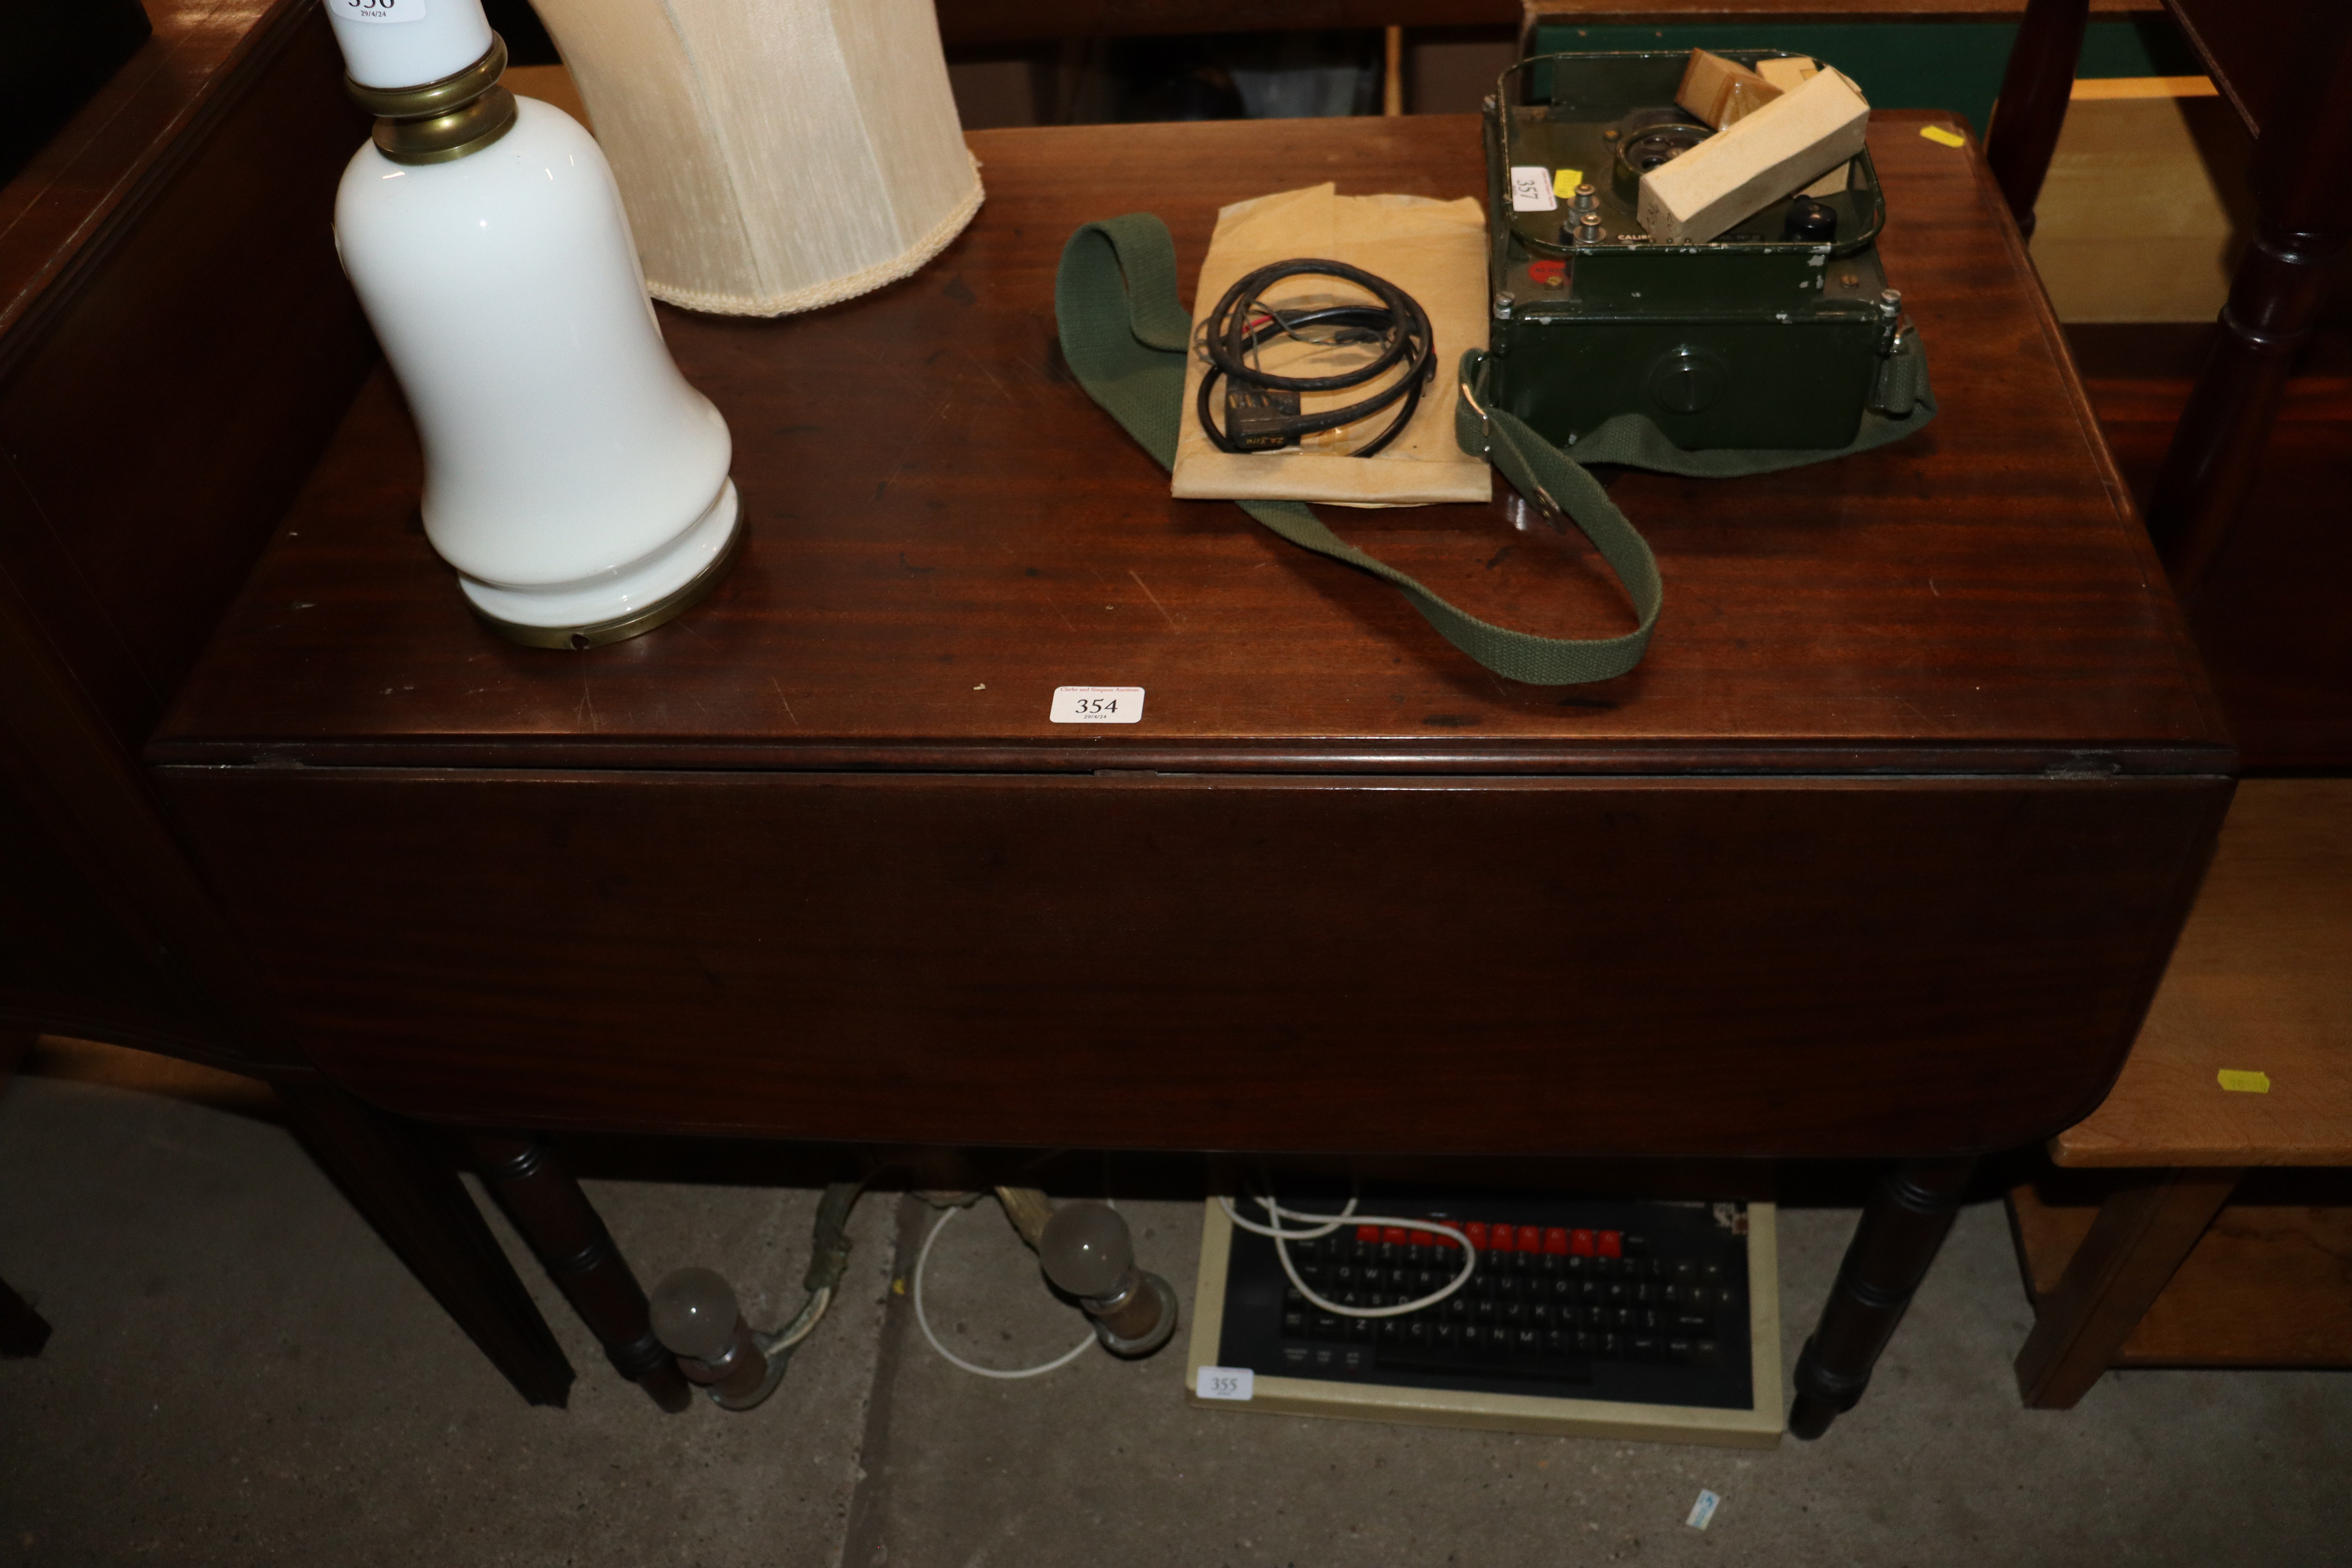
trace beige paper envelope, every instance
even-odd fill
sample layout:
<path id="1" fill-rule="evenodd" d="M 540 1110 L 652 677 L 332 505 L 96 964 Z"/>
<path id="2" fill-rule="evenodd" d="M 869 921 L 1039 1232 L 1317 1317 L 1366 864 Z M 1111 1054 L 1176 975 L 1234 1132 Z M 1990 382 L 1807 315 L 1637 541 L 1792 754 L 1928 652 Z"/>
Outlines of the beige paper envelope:
<path id="1" fill-rule="evenodd" d="M 1486 346 L 1485 212 L 1474 197 L 1446 203 L 1407 195 L 1339 197 L 1328 183 L 1223 208 L 1195 295 L 1195 327 L 1237 279 L 1267 263 L 1300 258 L 1335 258 L 1387 279 L 1417 300 L 1432 320 L 1436 373 L 1406 431 L 1370 459 L 1296 447 L 1274 453 L 1229 454 L 1219 451 L 1200 429 L 1193 407 L 1205 366 L 1197 352 L 1190 359 L 1171 493 L 1182 499 L 1295 500 L 1373 507 L 1485 501 L 1491 496 L 1491 471 L 1484 459 L 1461 453 L 1454 436 L 1456 366 L 1464 351 Z M 1285 280 L 1269 292 L 1273 302 L 1361 298 L 1361 292 L 1338 280 L 1302 277 Z M 1310 412 L 1361 400 L 1370 387 L 1304 395 L 1303 406 Z M 1350 435 L 1349 447 L 1372 437 L 1394 414 L 1390 409 Z M 1328 374 L 1337 358 L 1286 374 Z M 1286 371 L 1269 343 L 1266 369 Z M 1284 343 L 1281 351 L 1301 355 L 1298 345 Z"/>

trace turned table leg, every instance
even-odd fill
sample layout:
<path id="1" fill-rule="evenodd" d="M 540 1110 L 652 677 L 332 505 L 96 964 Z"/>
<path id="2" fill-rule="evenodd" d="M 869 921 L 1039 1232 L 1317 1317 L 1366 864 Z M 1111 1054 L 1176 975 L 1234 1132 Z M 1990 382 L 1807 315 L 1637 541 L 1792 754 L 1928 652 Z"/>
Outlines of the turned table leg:
<path id="1" fill-rule="evenodd" d="M 1788 1428 L 1796 1436 L 1807 1440 L 1822 1436 L 1837 1415 L 1854 1407 L 1867 1385 L 1874 1368 L 1950 1228 L 1975 1161 L 1909 1162 L 1888 1174 L 1863 1217 L 1814 1333 L 1804 1345 L 1795 1371 L 1796 1396 Z"/>
<path id="2" fill-rule="evenodd" d="M 2030 0 L 2006 67 L 1995 121 L 1984 132 L 1986 160 L 2022 235 L 2030 239 L 2035 229 L 2035 205 L 2064 122 L 2088 18 L 2089 0 Z"/>
<path id="3" fill-rule="evenodd" d="M 2283 58 L 2263 121 L 2252 175 L 2258 215 L 2252 241 L 2237 263 L 2214 345 L 2180 416 L 2147 507 L 2147 522 L 2180 598 L 2190 601 L 2249 498 L 2294 360 L 2318 331 L 2352 239 L 2352 214 L 2344 195 L 2352 183 L 2352 10 L 2338 4 L 2304 6 L 2298 34 L 2271 37 L 2267 42 Z"/>
<path id="4" fill-rule="evenodd" d="M 647 1297 L 585 1194 L 550 1148 L 540 1142 L 519 1137 L 477 1134 L 468 1139 L 484 1182 L 576 1311 L 600 1342 L 615 1370 L 642 1387 L 664 1411 L 676 1413 L 688 1408 L 692 1392 L 674 1359 L 656 1338 L 649 1321 Z"/>
<path id="5" fill-rule="evenodd" d="M 2106 1197 L 2090 1232 L 2067 1266 L 2055 1289 L 2036 1306 L 2036 1322 L 2015 1363 L 2021 1394 L 2029 1408 L 2072 1408 L 2098 1379 L 2228 1200 L 2242 1173 L 2239 1168 L 2166 1169 Z"/>
<path id="6" fill-rule="evenodd" d="M 4 1281 L 0 1279 L 0 1357 L 22 1358 L 38 1355 L 50 1335 L 52 1327 Z"/>
<path id="7" fill-rule="evenodd" d="M 428 1146 L 419 1127 L 375 1109 L 331 1086 L 281 1082 L 275 1085 L 296 1133 L 319 1163 L 420 1281 L 524 1397 L 533 1405 L 564 1405 L 573 1371 L 455 1171 Z"/>

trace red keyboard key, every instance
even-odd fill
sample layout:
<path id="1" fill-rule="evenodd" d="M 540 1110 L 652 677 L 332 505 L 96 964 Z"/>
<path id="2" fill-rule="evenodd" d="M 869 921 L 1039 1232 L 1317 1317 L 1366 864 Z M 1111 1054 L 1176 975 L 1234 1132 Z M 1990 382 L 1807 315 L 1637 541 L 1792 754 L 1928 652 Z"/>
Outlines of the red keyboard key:
<path id="1" fill-rule="evenodd" d="M 1516 1239 L 1515 1227 L 1509 1225 L 1490 1223 L 1487 1227 L 1490 1251 L 1507 1252 L 1515 1249 Z"/>
<path id="2" fill-rule="evenodd" d="M 1549 1227 L 1543 1232 L 1543 1252 L 1551 1255 L 1567 1255 L 1570 1250 L 1570 1231 L 1564 1227 Z"/>
<path id="3" fill-rule="evenodd" d="M 1517 1227 L 1517 1250 L 1523 1253 L 1538 1253 L 1543 1249 L 1544 1237 L 1541 1227 L 1523 1225 Z"/>
<path id="4" fill-rule="evenodd" d="M 1595 1256 L 1596 1247 L 1594 1232 L 1589 1229 L 1575 1229 L 1570 1232 L 1569 1251 L 1571 1255 L 1587 1257 Z"/>
<path id="5" fill-rule="evenodd" d="M 1446 1239 L 1431 1231 L 1415 1229 L 1411 1232 L 1410 1240 L 1412 1245 L 1419 1247 L 1429 1247 Z"/>
<path id="6" fill-rule="evenodd" d="M 1468 1238 L 1472 1246 L 1481 1250 L 1486 1250 L 1488 1245 L 1488 1232 L 1486 1225 L 1480 1222 L 1462 1222 L 1457 1226 Z"/>
<path id="7" fill-rule="evenodd" d="M 1442 1233 L 1430 1233 L 1430 1238 L 1438 1247 L 1460 1250 L 1462 1243 L 1453 1236 Z"/>
<path id="8" fill-rule="evenodd" d="M 1597 1239 L 1599 1256 L 1611 1258 L 1622 1258 L 1621 1232 L 1611 1230 L 1599 1233 Z"/>
<path id="9" fill-rule="evenodd" d="M 1357 1239 L 1360 1242 L 1370 1244 L 1377 1244 L 1381 1238 L 1381 1227 L 1370 1225 L 1360 1225 L 1356 1231 Z"/>
<path id="10" fill-rule="evenodd" d="M 1402 1246 L 1408 1244 L 1408 1232 L 1403 1226 L 1390 1226 L 1382 1228 L 1381 1240 L 1389 1245 Z"/>

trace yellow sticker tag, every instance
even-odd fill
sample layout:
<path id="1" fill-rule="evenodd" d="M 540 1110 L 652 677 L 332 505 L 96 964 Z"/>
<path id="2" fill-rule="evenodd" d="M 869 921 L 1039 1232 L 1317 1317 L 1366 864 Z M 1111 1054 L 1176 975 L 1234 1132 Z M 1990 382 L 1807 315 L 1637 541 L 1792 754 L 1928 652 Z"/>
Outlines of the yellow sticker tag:
<path id="1" fill-rule="evenodd" d="M 1919 134 L 1924 138 L 1948 147 L 1958 148 L 1966 146 L 1966 137 L 1942 126 L 1929 125 L 1921 128 Z"/>
<path id="2" fill-rule="evenodd" d="M 1557 171 L 1554 177 L 1554 194 L 1561 199 L 1572 198 L 1578 185 L 1583 183 L 1583 176 L 1580 170 L 1562 168 Z"/>
<path id="3" fill-rule="evenodd" d="M 2258 1093 L 2269 1093 L 2271 1083 L 2266 1072 L 2223 1068 L 2216 1072 L 2220 1087 L 2227 1091 Z"/>

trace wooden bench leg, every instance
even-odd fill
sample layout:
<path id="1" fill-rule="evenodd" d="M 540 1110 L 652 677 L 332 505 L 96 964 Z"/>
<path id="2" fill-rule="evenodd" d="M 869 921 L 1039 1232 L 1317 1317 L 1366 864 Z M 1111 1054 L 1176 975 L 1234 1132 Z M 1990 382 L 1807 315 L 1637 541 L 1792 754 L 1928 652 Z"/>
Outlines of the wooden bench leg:
<path id="1" fill-rule="evenodd" d="M 51 1326 L 4 1281 L 0 1279 L 0 1357 L 30 1357 L 38 1355 L 51 1333 Z"/>
<path id="2" fill-rule="evenodd" d="M 298 1137 L 412 1272 L 530 1404 L 563 1405 L 574 1373 L 559 1345 L 455 1171 L 429 1147 L 417 1125 L 372 1107 L 331 1086 L 281 1082 L 275 1085 Z"/>
<path id="3" fill-rule="evenodd" d="M 1841 1415 L 1857 1404 L 1883 1352 L 1951 1226 L 1974 1160 L 1907 1163 L 1888 1174 L 1858 1226 L 1816 1331 L 1802 1348 L 1795 1372 L 1796 1397 L 1788 1424 L 1790 1434 L 1801 1439 L 1817 1438 Z"/>
<path id="4" fill-rule="evenodd" d="M 688 1408 L 692 1392 L 673 1357 L 656 1338 L 650 1323 L 647 1297 L 584 1193 L 547 1144 L 528 1138 L 481 1134 L 467 1140 L 485 1184 L 623 1376 L 638 1384 L 662 1410 L 674 1414 Z"/>
<path id="5" fill-rule="evenodd" d="M 2015 1363 L 2017 1381 L 2027 1407 L 2072 1408 L 2098 1379 L 2229 1198 L 2243 1171 L 2235 1168 L 2175 1169 L 2156 1173 L 2109 1195 L 2055 1289 L 2037 1307 L 2035 1324 Z"/>

